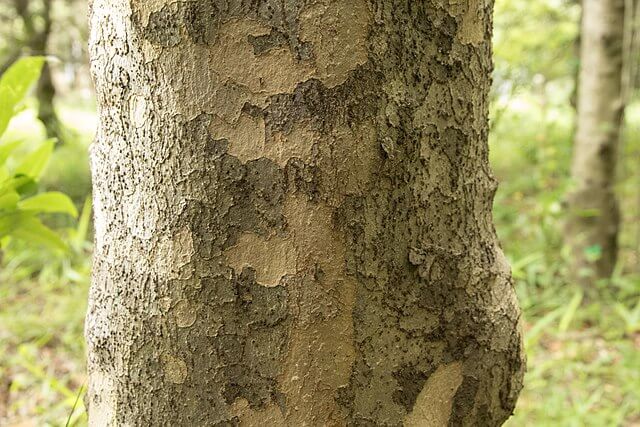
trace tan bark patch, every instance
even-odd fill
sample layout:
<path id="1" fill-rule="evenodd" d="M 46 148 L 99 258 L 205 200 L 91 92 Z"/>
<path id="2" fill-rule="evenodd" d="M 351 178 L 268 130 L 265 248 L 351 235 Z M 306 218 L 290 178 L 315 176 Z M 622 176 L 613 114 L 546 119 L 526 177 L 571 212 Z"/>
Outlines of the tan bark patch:
<path id="1" fill-rule="evenodd" d="M 226 138 L 229 142 L 229 153 L 244 162 L 264 157 L 270 159 L 284 167 L 290 158 L 297 157 L 305 161 L 310 158 L 312 145 L 318 140 L 319 135 L 311 129 L 307 123 L 296 123 L 291 131 L 287 134 L 276 132 L 268 139 L 265 134 L 265 124 L 263 118 L 252 118 L 246 114 L 242 114 L 233 124 L 218 118 L 214 118 L 211 125 L 211 132 L 214 138 Z"/>
<path id="2" fill-rule="evenodd" d="M 153 235 L 156 230 L 157 221 L 160 214 L 158 205 L 156 199 L 149 199 L 144 197 L 144 189 L 140 188 L 136 188 L 132 194 L 123 197 L 123 211 L 128 228 L 132 235 L 144 240 L 149 240 Z"/>
<path id="3" fill-rule="evenodd" d="M 253 118 L 246 114 L 242 114 L 232 124 L 215 116 L 212 120 L 210 130 L 212 137 L 216 139 L 227 139 L 229 142 L 229 154 L 239 158 L 243 162 L 261 157 L 261 152 L 264 152 L 265 140 L 265 124 L 263 118 Z"/>
<path id="4" fill-rule="evenodd" d="M 175 236 L 174 242 L 174 263 L 180 267 L 189 263 L 195 252 L 192 231 L 187 227 L 182 227 Z"/>
<path id="5" fill-rule="evenodd" d="M 235 401 L 231 407 L 231 411 L 239 420 L 239 425 L 248 427 L 261 426 L 267 426 L 278 427 L 287 425 L 284 416 L 277 405 L 270 403 L 266 408 L 259 410 L 250 409 L 248 400 L 240 398 Z"/>
<path id="6" fill-rule="evenodd" d="M 252 46 L 248 40 L 248 35 L 258 36 L 268 34 L 271 28 L 266 25 L 247 19 L 233 20 L 221 26 L 218 43 L 209 48 L 210 64 L 220 77 L 222 81 L 230 80 L 246 87 L 253 93 L 264 93 L 270 95 L 280 93 L 291 93 L 298 83 L 312 77 L 313 69 L 307 64 L 296 61 L 291 51 L 287 48 L 275 48 L 262 55 L 256 56 Z"/>
<path id="7" fill-rule="evenodd" d="M 160 310 L 161 313 L 164 314 L 168 312 L 170 310 L 171 306 L 171 298 L 167 297 L 163 297 L 158 300 L 158 306 Z"/>
<path id="8" fill-rule="evenodd" d="M 133 8 L 140 14 L 141 21 L 144 26 L 148 25 L 150 15 L 155 12 L 161 10 L 164 6 L 169 4 L 175 0 L 137 0 L 131 0 L 133 4 Z"/>
<path id="9" fill-rule="evenodd" d="M 181 328 L 189 327 L 193 325 L 197 318 L 197 312 L 195 308 L 186 300 L 180 300 L 176 305 L 173 311 L 176 321 L 177 326 Z"/>
<path id="10" fill-rule="evenodd" d="M 230 115 L 238 115 L 244 103 L 248 101 L 255 105 L 264 106 L 269 96 L 281 93 L 291 93 L 299 83 L 313 77 L 314 69 L 310 63 L 297 61 L 289 49 L 282 47 L 272 49 L 261 55 L 255 55 L 253 47 L 248 40 L 248 35 L 259 36 L 269 34 L 271 27 L 250 19 L 233 19 L 221 25 L 217 42 L 210 46 L 179 44 L 175 47 L 167 48 L 158 47 L 146 42 L 144 52 L 146 61 L 153 61 L 158 63 L 162 69 L 169 70 L 181 68 L 180 81 L 171 81 L 170 85 L 175 90 L 166 94 L 174 109 L 187 117 L 192 118 L 203 112 Z M 226 93 L 227 97 L 221 95 L 227 88 L 235 88 L 234 93 Z M 174 76 L 167 72 L 163 73 L 170 81 Z"/>
<path id="11" fill-rule="evenodd" d="M 182 227 L 175 235 L 162 237 L 158 246 L 155 257 L 156 268 L 159 274 L 165 276 L 170 279 L 188 279 L 194 274 L 190 264 L 191 260 L 195 253 L 192 231 L 187 227 Z"/>
<path id="12" fill-rule="evenodd" d="M 355 352 L 353 345 L 353 326 L 352 311 L 355 300 L 356 280 L 346 274 L 346 250 L 343 239 L 333 224 L 333 207 L 314 203 L 302 196 L 289 195 L 285 202 L 284 211 L 287 222 L 289 235 L 287 239 L 275 238 L 265 240 L 254 234 L 244 234 L 236 245 L 225 252 L 229 264 L 237 270 L 247 264 L 257 269 L 259 282 L 277 284 L 285 271 L 309 278 L 312 283 L 304 282 L 300 288 L 289 287 L 292 302 L 292 315 L 294 319 L 285 366 L 279 379 L 280 389 L 287 397 L 286 404 L 287 412 L 283 418 L 277 405 L 272 404 L 263 410 L 252 410 L 236 402 L 236 413 L 245 425 L 255 425 L 260 420 L 269 420 L 270 425 L 341 425 L 345 418 L 335 401 L 335 389 L 348 385 Z M 341 125 L 320 142 L 319 166 L 339 189 L 335 202 L 364 188 L 371 175 L 371 170 L 380 158 L 375 127 L 372 123 L 367 122 L 353 129 Z M 290 134 L 282 137 L 292 138 L 299 133 L 295 128 Z"/>
<path id="13" fill-rule="evenodd" d="M 345 273 L 345 248 L 340 236 L 334 229 L 332 222 L 332 209 L 326 206 L 314 204 L 303 198 L 292 196 L 285 202 L 285 214 L 296 246 L 299 271 L 310 273 L 315 269 L 322 272 L 323 278 L 314 286 L 297 290 L 295 312 L 296 323 L 292 329 L 288 355 L 280 380 L 281 388 L 287 397 L 288 416 L 287 421 L 293 425 L 302 425 L 311 421 L 320 425 L 337 425 L 344 418 L 336 404 L 334 391 L 348 383 L 352 364 L 354 360 L 352 308 L 354 304 L 356 284 L 354 279 Z"/>
<path id="14" fill-rule="evenodd" d="M 100 396 L 93 399 L 89 402 L 89 425 L 94 426 L 107 426 L 112 425 L 114 416 L 117 409 L 113 379 L 100 369 L 94 369 L 91 373 L 89 380 L 89 391 L 92 396 Z"/>
<path id="15" fill-rule="evenodd" d="M 148 111 L 147 113 L 148 105 L 146 100 L 143 96 L 134 94 L 129 98 L 129 102 L 130 116 L 132 124 L 139 128 L 143 127 L 148 117 Z"/>
<path id="16" fill-rule="evenodd" d="M 457 390 L 463 379 L 461 362 L 457 362 L 439 367 L 428 379 L 417 399 L 414 405 L 412 412 L 405 417 L 404 422 L 404 427 L 418 427 L 427 426 L 434 427 L 447 426 L 451 415 L 453 399 Z"/>
<path id="17" fill-rule="evenodd" d="M 313 131 L 310 127 L 308 123 L 296 123 L 291 131 L 287 134 L 281 132 L 277 132 L 272 135 L 273 139 L 272 143 L 266 149 L 266 155 L 265 156 L 277 162 L 284 167 L 290 158 L 296 157 L 308 162 L 311 155 L 313 144 L 317 142 L 319 138 L 319 134 Z"/>
<path id="18" fill-rule="evenodd" d="M 296 259 L 295 248 L 291 240 L 276 236 L 268 238 L 264 238 L 253 233 L 246 233 L 239 237 L 237 244 L 227 249 L 224 253 L 227 259 L 227 264 L 233 268 L 237 273 L 241 273 L 243 266 L 252 267 L 256 272 L 256 280 L 259 284 L 269 287 L 277 286 L 281 278 L 288 274 L 294 274 L 296 271 Z"/>
<path id="19" fill-rule="evenodd" d="M 301 13 L 300 17 L 301 25 L 301 38 L 312 43 L 314 53 L 317 76 L 327 87 L 333 87 L 343 83 L 354 69 L 367 62 L 367 40 L 368 30 L 371 14 L 366 1 L 362 0 L 353 0 L 348 2 L 324 0 L 315 3 Z"/>
<path id="20" fill-rule="evenodd" d="M 467 9 L 462 17 L 462 21 L 458 33 L 458 37 L 462 43 L 477 45 L 484 41 L 485 35 L 484 26 L 485 18 L 484 20 L 483 1 L 481 0 L 469 0 Z"/>
<path id="21" fill-rule="evenodd" d="M 174 81 L 171 72 L 162 73 L 170 79 L 169 85 L 174 91 L 165 95 L 170 99 L 174 99 L 171 106 L 187 117 L 191 118 L 204 111 L 220 114 L 221 110 L 232 111 L 238 114 L 243 104 L 248 101 L 259 106 L 264 106 L 269 96 L 282 93 L 292 93 L 298 84 L 312 78 L 318 78 L 329 88 L 343 83 L 356 67 L 367 62 L 367 37 L 371 14 L 365 1 L 342 2 L 323 0 L 303 11 L 300 16 L 301 38 L 311 43 L 315 57 L 314 61 L 298 61 L 288 47 L 277 47 L 256 56 L 247 35 L 256 36 L 268 35 L 272 27 L 251 19 L 231 19 L 221 25 L 216 44 L 208 46 L 181 43 L 174 47 L 166 48 L 155 46 L 146 40 L 143 50 L 145 60 L 158 62 L 161 68 L 166 70 L 181 69 L 180 81 Z M 167 1 L 155 0 L 153 8 L 136 4 L 136 9 L 144 22 L 148 22 L 149 15 Z M 240 88 L 231 98 L 219 95 L 224 85 Z M 222 104 L 229 104 L 230 100 L 234 101 L 232 109 L 222 108 Z"/>
<path id="22" fill-rule="evenodd" d="M 169 355 L 163 354 L 161 357 L 161 361 L 163 369 L 165 374 L 165 378 L 170 382 L 177 384 L 181 384 L 185 382 L 188 372 L 187 367 L 184 361 L 176 357 Z"/>

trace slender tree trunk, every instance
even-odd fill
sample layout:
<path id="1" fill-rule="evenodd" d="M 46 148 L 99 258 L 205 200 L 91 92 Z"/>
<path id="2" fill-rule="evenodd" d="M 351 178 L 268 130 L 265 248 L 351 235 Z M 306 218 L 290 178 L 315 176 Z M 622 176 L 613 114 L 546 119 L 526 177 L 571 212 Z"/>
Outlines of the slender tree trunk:
<path id="1" fill-rule="evenodd" d="M 500 425 L 511 413 L 521 386 L 524 366 L 518 308 L 506 260 L 496 239 L 491 212 L 496 183 L 488 167 L 487 104 L 491 69 L 492 1 L 455 2 L 382 0 L 200 1 L 94 0 L 91 9 L 90 53 L 101 121 L 92 153 L 96 235 L 94 274 L 86 327 L 90 383 L 87 398 L 91 425 L 174 426 L 226 425 L 279 426 L 407 425 Z"/>
<path id="2" fill-rule="evenodd" d="M 36 89 L 36 94 L 39 104 L 38 117 L 45 126 L 48 136 L 57 138 L 61 142 L 63 138 L 60 121 L 55 110 L 54 101 L 56 93 L 55 86 L 52 77 L 50 64 L 45 62 Z M 34 51 L 40 54 L 46 54 L 53 21 L 52 22 L 51 10 L 52 0 L 42 0 L 42 14 L 43 26 L 35 39 L 36 43 L 34 47 Z"/>
<path id="3" fill-rule="evenodd" d="M 577 116 L 579 86 L 580 66 L 581 37 L 581 31 L 578 31 L 572 45 L 572 62 L 574 62 L 574 66 L 572 68 L 573 85 L 573 89 L 569 100 L 571 105 L 575 111 Z M 582 0 L 574 0 L 571 2 L 580 7 L 580 22 L 582 22 Z"/>
<path id="4" fill-rule="evenodd" d="M 624 0 L 583 0 L 581 67 L 579 79 L 578 114 L 572 169 L 574 188 L 568 197 L 570 213 L 566 236 L 572 255 L 570 268 L 574 280 L 587 286 L 592 286 L 595 279 L 610 277 L 616 262 L 619 215 L 615 192 L 617 150 L 624 107 L 622 92 L 624 13 Z"/>
<path id="5" fill-rule="evenodd" d="M 47 55 L 49 37 L 51 32 L 52 24 L 51 8 L 52 0 L 41 0 L 42 9 L 39 15 L 42 21 L 41 25 L 37 25 L 35 19 L 36 16 L 30 6 L 30 0 L 14 0 L 14 4 L 16 11 L 23 21 L 27 43 L 31 54 L 38 55 Z M 57 138 L 62 141 L 62 132 L 61 125 L 55 110 L 54 101 L 56 91 L 53 81 L 49 64 L 45 63 L 35 90 L 35 94 L 38 101 L 38 118 L 44 125 L 48 136 Z"/>

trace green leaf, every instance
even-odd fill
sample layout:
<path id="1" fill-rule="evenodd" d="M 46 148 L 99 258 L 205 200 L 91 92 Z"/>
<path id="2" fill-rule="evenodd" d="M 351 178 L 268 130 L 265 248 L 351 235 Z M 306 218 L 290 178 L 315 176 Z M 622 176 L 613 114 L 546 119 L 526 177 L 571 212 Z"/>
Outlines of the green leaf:
<path id="1" fill-rule="evenodd" d="M 2 239 L 13 234 L 24 222 L 34 217 L 34 213 L 15 211 L 8 213 L 4 214 L 0 213 L 0 239 Z"/>
<path id="2" fill-rule="evenodd" d="M 38 148 L 27 155 L 16 169 L 15 172 L 16 175 L 25 175 L 35 179 L 39 178 L 44 170 L 52 154 L 56 139 L 48 139 Z"/>
<path id="3" fill-rule="evenodd" d="M 22 220 L 17 228 L 12 231 L 11 236 L 22 240 L 31 243 L 41 244 L 48 247 L 65 251 L 69 250 L 67 246 L 55 232 L 47 227 L 36 217 L 32 216 Z"/>
<path id="4" fill-rule="evenodd" d="M 11 154 L 18 146 L 22 144 L 23 140 L 16 140 L 14 141 L 9 142 L 2 144 L 0 144 L 0 166 L 4 165 L 6 161 Z"/>
<path id="5" fill-rule="evenodd" d="M 20 197 L 18 193 L 12 190 L 7 192 L 4 194 L 0 194 L 0 210 L 15 210 L 20 199 Z"/>
<path id="6" fill-rule="evenodd" d="M 45 58 L 34 56 L 32 57 L 24 57 L 15 62 L 2 76 L 0 80 L 0 137 L 4 134 L 9 122 L 16 112 L 16 108 L 26 95 L 31 86 L 36 82 L 40 75 Z"/>
<path id="7" fill-rule="evenodd" d="M 16 176 L 8 179 L 0 183 L 0 195 L 3 195 L 8 192 L 12 191 L 16 191 L 20 194 L 24 194 L 25 191 L 23 191 L 25 188 L 35 184 L 32 178 L 25 176 Z"/>
<path id="8" fill-rule="evenodd" d="M 23 176 L 15 177 L 17 184 L 15 188 L 18 193 L 23 197 L 33 195 L 37 193 L 38 189 L 38 184 L 32 177 L 21 175 Z"/>
<path id="9" fill-rule="evenodd" d="M 65 194 L 58 192 L 45 192 L 23 200 L 18 203 L 18 207 L 22 210 L 28 210 L 40 213 L 40 212 L 51 213 L 65 213 L 70 215 L 75 218 L 78 216 L 77 210 L 70 198 Z"/>

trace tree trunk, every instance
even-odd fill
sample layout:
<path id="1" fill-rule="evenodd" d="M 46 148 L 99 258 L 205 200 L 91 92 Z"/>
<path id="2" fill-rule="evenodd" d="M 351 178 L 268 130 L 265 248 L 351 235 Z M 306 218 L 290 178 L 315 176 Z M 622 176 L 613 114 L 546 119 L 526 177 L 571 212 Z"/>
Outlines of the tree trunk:
<path id="1" fill-rule="evenodd" d="M 571 275 L 575 281 L 589 287 L 593 286 L 595 280 L 610 277 L 616 262 L 619 215 L 614 186 L 618 143 L 624 108 L 622 92 L 624 10 L 624 0 L 583 0 L 581 63 L 579 82 L 578 112 L 572 171 L 573 188 L 568 198 L 569 216 L 566 233 L 567 242 L 571 250 Z"/>
<path id="2" fill-rule="evenodd" d="M 518 309 L 507 263 L 498 244 L 490 213 L 496 184 L 488 167 L 487 100 L 490 87 L 492 0 L 459 2 L 382 0 L 198 1 L 94 0 L 91 9 L 90 53 L 101 121 L 92 153 L 96 233 L 94 275 L 86 327 L 90 384 L 87 398 L 91 425 L 246 425 L 253 426 L 434 425 L 499 425 L 511 414 L 522 383 L 524 365 Z"/>
<path id="3" fill-rule="evenodd" d="M 48 137 L 54 137 L 61 141 L 63 136 L 59 119 L 55 110 L 54 101 L 56 91 L 51 72 L 51 68 L 49 64 L 45 62 L 36 89 L 36 94 L 38 101 L 38 118 L 44 124 Z M 34 39 L 33 51 L 41 55 L 47 53 L 49 37 L 51 32 L 52 24 L 51 8 L 52 0 L 42 0 L 42 14 L 43 26 Z"/>
<path id="4" fill-rule="evenodd" d="M 571 62 L 573 63 L 571 72 L 573 80 L 573 84 L 572 91 L 570 95 L 569 101 L 575 113 L 577 113 L 578 103 L 579 82 L 580 70 L 580 65 L 581 37 L 581 32 L 578 31 L 572 43 L 572 55 Z M 580 22 L 582 22 L 582 0 L 573 0 L 572 3 L 580 7 Z"/>
<path id="5" fill-rule="evenodd" d="M 44 124 L 46 131 L 48 137 L 53 137 L 57 138 L 59 142 L 63 142 L 63 137 L 59 119 L 55 110 L 54 101 L 56 92 L 51 73 L 50 64 L 46 63 L 43 66 L 41 75 L 36 86 L 36 94 L 38 101 L 38 119 Z"/>
<path id="6" fill-rule="evenodd" d="M 52 0 L 42 0 L 41 5 L 42 8 L 39 15 L 35 15 L 30 6 L 31 4 L 30 0 L 14 0 L 14 6 L 24 25 L 27 44 L 31 55 L 47 55 L 49 37 L 51 32 L 52 22 L 51 10 Z M 41 74 L 35 89 L 35 94 L 38 101 L 38 118 L 44 125 L 48 137 L 55 137 L 62 141 L 62 132 L 61 125 L 55 110 L 54 99 L 56 93 L 49 64 L 44 63 Z M 35 18 L 39 16 L 42 20 L 41 27 L 36 24 Z"/>

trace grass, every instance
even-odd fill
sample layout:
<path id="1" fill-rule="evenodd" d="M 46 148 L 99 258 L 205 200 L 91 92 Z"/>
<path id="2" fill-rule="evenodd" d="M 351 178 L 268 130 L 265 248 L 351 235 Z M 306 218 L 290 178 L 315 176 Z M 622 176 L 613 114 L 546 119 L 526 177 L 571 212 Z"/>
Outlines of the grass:
<path id="1" fill-rule="evenodd" d="M 543 269 L 533 264 L 527 268 L 526 279 L 517 280 L 518 293 L 525 312 L 525 345 L 528 357 L 528 371 L 525 378 L 525 388 L 519 400 L 515 415 L 507 425 L 512 426 L 633 426 L 640 425 L 640 350 L 640 329 L 638 324 L 621 315 L 616 307 L 631 305 L 639 298 L 628 293 L 624 304 L 616 300 L 616 295 L 625 295 L 629 290 L 611 289 L 600 290 L 600 298 L 584 302 L 582 291 L 569 285 L 548 287 L 532 285 L 531 280 L 545 280 Z M 634 283 L 625 283 L 638 289 L 640 279 L 636 279 Z"/>
<path id="2" fill-rule="evenodd" d="M 569 185 L 573 110 L 561 98 L 556 102 L 546 102 L 543 109 L 526 93 L 512 100 L 507 112 L 502 114 L 490 137 L 492 166 L 501 183 L 494 205 L 496 226 L 506 253 L 511 261 L 516 288 L 525 317 L 525 344 L 529 363 L 524 388 L 514 415 L 506 426 L 640 426 L 640 286 L 637 233 L 640 208 L 637 182 L 640 176 L 631 161 L 639 158 L 640 143 L 638 126 L 628 125 L 622 160 L 622 178 L 618 189 L 624 220 L 621 237 L 620 266 L 612 282 L 601 284 L 595 295 L 585 299 L 582 290 L 566 281 L 565 258 L 561 235 L 563 217 L 563 197 Z M 637 104 L 628 109 L 629 124 L 639 123 L 640 111 Z"/>
<path id="3" fill-rule="evenodd" d="M 530 97 L 524 95 L 517 98 L 492 131 L 492 164 L 502 184 L 495 201 L 495 221 L 505 250 L 512 263 L 516 288 L 524 311 L 528 370 L 523 391 L 514 416 L 508 422 L 507 426 L 640 426 L 640 279 L 632 273 L 638 272 L 636 219 L 640 218 L 637 189 L 640 174 L 630 164 L 624 167 L 628 172 L 620 186 L 625 216 L 621 267 L 613 281 L 600 287 L 598 298 L 584 299 L 580 290 L 566 282 L 560 233 L 563 214 L 561 197 L 566 189 L 570 149 L 572 111 L 559 103 L 546 106 L 543 112 Z M 12 246 L 6 251 L 0 276 L 0 426 L 37 426 L 86 425 L 86 417 L 80 396 L 86 381 L 84 370 L 84 346 L 82 332 L 90 267 L 90 244 L 77 245 L 71 258 L 30 248 Z M 89 190 L 86 148 L 91 139 L 89 123 L 96 121 L 86 107 L 61 106 L 66 124 L 77 124 L 78 139 L 56 155 L 44 183 L 52 188 L 70 191 L 80 206 Z M 40 132 L 31 112 L 26 112 L 12 130 L 32 137 Z M 628 159 L 640 158 L 640 131 L 630 127 L 625 148 Z M 634 105 L 629 111 L 634 123 L 640 122 L 640 108 Z M 69 239 L 77 238 L 79 234 L 69 229 Z"/>
<path id="4" fill-rule="evenodd" d="M 0 386 L 5 387 L 0 392 L 0 408 L 4 407 L 4 414 L 0 414 L 0 425 L 63 425 L 70 413 L 79 390 L 85 381 L 83 353 L 82 328 L 88 288 L 86 284 L 52 283 L 40 283 L 27 280 L 0 287 L 0 299 L 7 305 L 0 315 Z M 81 404 L 73 413 L 71 426 L 83 416 L 83 408 Z"/>

